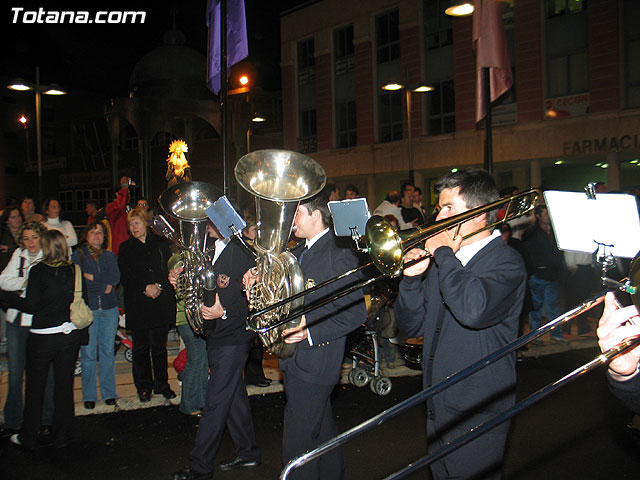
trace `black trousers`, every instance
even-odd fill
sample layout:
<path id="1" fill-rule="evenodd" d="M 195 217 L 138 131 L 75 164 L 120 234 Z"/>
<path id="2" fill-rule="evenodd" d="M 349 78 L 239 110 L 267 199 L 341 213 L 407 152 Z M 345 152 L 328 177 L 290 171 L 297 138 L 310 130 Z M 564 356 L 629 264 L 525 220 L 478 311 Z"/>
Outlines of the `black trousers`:
<path id="1" fill-rule="evenodd" d="M 167 342 L 169 326 L 167 324 L 149 329 L 137 329 L 132 331 L 133 355 L 133 363 L 132 367 L 134 383 L 138 393 L 147 392 L 163 393 L 169 389 L 168 379 Z"/>
<path id="2" fill-rule="evenodd" d="M 435 480 L 461 480 L 465 479 L 482 480 L 500 480 L 502 476 L 502 465 L 507 436 L 507 433 L 493 433 L 489 432 L 475 439 L 430 465 L 431 471 Z M 440 434 L 436 434 L 436 424 L 428 418 L 427 423 L 427 437 L 429 441 L 429 454 L 433 453 L 446 444 L 469 432 L 469 430 L 457 429 L 448 429 Z"/>
<path id="3" fill-rule="evenodd" d="M 54 445 L 63 446 L 68 443 L 74 415 L 73 387 L 74 379 L 74 369 L 80 346 L 80 334 L 77 330 L 67 334 L 29 334 L 27 341 L 25 404 L 23 423 L 19 438 L 23 445 L 29 448 L 37 447 L 37 438 L 41 423 L 44 393 L 50 366 L 53 365 L 54 377 L 54 405 L 53 428 L 52 432 Z"/>
<path id="4" fill-rule="evenodd" d="M 215 346 L 208 340 L 207 345 L 210 370 L 210 375 L 207 386 L 205 405 L 203 409 L 194 446 L 191 452 L 191 467 L 194 471 L 205 474 L 213 471 L 215 458 L 226 427 L 234 444 L 234 455 L 245 460 L 260 460 L 260 453 L 256 440 L 246 387 L 242 374 L 248 355 L 250 344 L 223 346 Z"/>
<path id="5" fill-rule="evenodd" d="M 250 385 L 266 381 L 262 363 L 263 362 L 264 350 L 262 342 L 256 338 L 250 343 L 251 347 L 249 353 L 247 362 L 245 366 L 245 380 L 246 384 Z"/>
<path id="6" fill-rule="evenodd" d="M 321 385 L 309 383 L 284 372 L 284 380 L 287 399 L 284 415 L 283 440 L 283 460 L 285 465 L 293 458 L 316 447 L 337 435 L 338 431 L 332 412 L 330 397 L 335 385 Z M 324 480 L 328 479 L 337 480 L 346 478 L 343 455 L 341 449 L 335 449 L 302 467 L 293 471 L 291 476 L 292 480 Z"/>

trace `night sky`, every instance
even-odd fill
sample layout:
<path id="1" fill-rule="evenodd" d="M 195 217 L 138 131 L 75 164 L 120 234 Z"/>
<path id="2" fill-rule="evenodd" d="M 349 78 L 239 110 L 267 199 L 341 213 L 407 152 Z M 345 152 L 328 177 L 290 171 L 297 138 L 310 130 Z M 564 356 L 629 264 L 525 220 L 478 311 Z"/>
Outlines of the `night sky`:
<path id="1" fill-rule="evenodd" d="M 66 88 L 75 88 L 104 93 L 106 98 L 127 96 L 129 75 L 137 61 L 150 50 L 161 45 L 163 34 L 171 27 L 174 14 L 177 26 L 187 37 L 186 45 L 204 54 L 207 49 L 207 30 L 205 22 L 206 0 L 167 0 L 151 1 L 129 0 L 125 2 L 117 0 L 98 0 L 89 2 L 39 1 L 12 0 L 3 4 L 2 46 L 2 74 L 9 78 L 22 77 L 33 82 L 35 65 L 40 67 L 42 83 L 57 83 Z M 280 68 L 279 13 L 305 1 L 299 0 L 246 0 L 246 7 L 250 55 L 248 61 L 257 74 L 257 82 L 264 90 L 271 91 L 280 89 Z M 109 24 L 63 25 L 13 23 L 14 16 L 13 7 L 22 7 L 26 11 L 36 11 L 41 7 L 45 10 L 58 10 L 89 11 L 92 16 L 96 11 L 146 10 L 146 22 L 142 25 Z"/>

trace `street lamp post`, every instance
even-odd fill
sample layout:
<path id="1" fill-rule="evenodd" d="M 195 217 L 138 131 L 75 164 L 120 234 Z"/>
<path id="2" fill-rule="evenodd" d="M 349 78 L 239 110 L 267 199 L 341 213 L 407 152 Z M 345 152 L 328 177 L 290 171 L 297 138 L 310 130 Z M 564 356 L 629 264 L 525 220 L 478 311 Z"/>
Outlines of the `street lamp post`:
<path id="1" fill-rule="evenodd" d="M 411 85 L 395 82 L 387 82 L 380 88 L 385 91 L 393 91 L 404 90 L 405 94 L 407 117 L 407 129 L 409 169 L 409 181 L 412 185 L 414 182 L 414 169 L 412 137 L 412 120 L 411 116 L 412 106 L 411 104 L 412 100 L 411 93 L 423 93 L 433 91 L 434 87 L 421 82 L 415 85 Z"/>
<path id="2" fill-rule="evenodd" d="M 37 172 L 38 182 L 38 200 L 40 204 L 43 200 L 42 154 L 41 112 L 41 94 L 52 95 L 64 95 L 68 93 L 55 84 L 49 85 L 40 85 L 40 71 L 38 65 L 35 68 L 35 84 L 29 83 L 21 79 L 16 80 L 13 84 L 7 86 L 7 88 L 18 91 L 28 91 L 33 90 L 35 94 L 36 133 Z"/>
<path id="3" fill-rule="evenodd" d="M 266 118 L 256 113 L 254 113 L 246 132 L 246 143 L 247 153 L 250 153 L 251 150 L 251 146 L 250 141 L 252 125 L 255 123 L 262 123 L 266 122 Z"/>

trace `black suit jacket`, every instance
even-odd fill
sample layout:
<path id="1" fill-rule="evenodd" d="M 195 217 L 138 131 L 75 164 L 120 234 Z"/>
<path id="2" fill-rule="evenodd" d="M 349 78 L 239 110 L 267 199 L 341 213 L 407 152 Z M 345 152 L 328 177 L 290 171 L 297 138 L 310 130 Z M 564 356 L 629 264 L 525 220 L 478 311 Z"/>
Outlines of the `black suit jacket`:
<path id="1" fill-rule="evenodd" d="M 522 257 L 498 236 L 473 256 L 467 265 L 463 266 L 448 246 L 438 248 L 424 277 L 405 277 L 401 280 L 399 295 L 395 305 L 396 322 L 407 337 L 424 336 L 423 382 L 425 388 L 437 384 L 448 376 L 470 365 L 515 339 L 518 332 L 518 322 L 526 286 L 526 273 Z M 515 360 L 511 354 L 428 400 L 428 416 L 442 426 L 455 426 L 459 428 L 470 428 L 513 405 L 515 392 Z M 497 428 L 495 432 L 507 432 L 508 422 Z"/>
<path id="2" fill-rule="evenodd" d="M 324 385 L 332 385 L 338 383 L 345 347 L 346 335 L 366 321 L 366 311 L 362 290 L 357 290 L 305 315 L 312 345 L 306 340 L 299 342 L 292 357 L 280 360 L 280 369 L 289 374 L 294 375 L 307 382 Z M 330 231 L 314 244 L 305 254 L 301 262 L 301 267 L 306 284 L 311 280 L 318 284 L 358 266 L 358 259 L 350 249 L 337 247 L 334 234 Z M 358 275 L 353 275 L 305 296 L 305 305 L 338 291 L 361 280 Z M 293 253 L 299 258 L 304 247 L 298 247 Z"/>

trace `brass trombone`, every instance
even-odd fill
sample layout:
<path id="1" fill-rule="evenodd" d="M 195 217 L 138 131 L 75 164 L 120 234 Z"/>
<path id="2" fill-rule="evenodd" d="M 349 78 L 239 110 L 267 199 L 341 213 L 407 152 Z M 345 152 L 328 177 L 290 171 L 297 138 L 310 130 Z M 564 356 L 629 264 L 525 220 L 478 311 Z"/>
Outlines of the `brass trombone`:
<path id="1" fill-rule="evenodd" d="M 280 479 L 285 480 L 289 478 L 290 472 L 351 440 L 448 388 L 512 353 L 551 330 L 601 303 L 604 299 L 606 291 L 585 301 L 571 310 L 533 331 L 517 339 L 466 368 L 455 373 L 439 383 L 414 395 L 394 406 L 329 440 L 315 449 L 307 452 L 291 460 L 281 472 Z M 560 379 L 542 388 L 504 412 L 475 427 L 462 436 L 431 453 L 413 462 L 385 478 L 386 480 L 402 478 L 436 461 L 481 435 L 510 419 L 525 409 L 541 400 L 565 385 L 575 380 L 584 374 L 606 363 L 616 356 L 640 344 L 640 337 L 633 337 L 623 341 Z M 630 277 L 633 287 L 620 284 L 619 289 L 628 293 L 632 291 L 633 302 L 640 310 L 640 295 L 635 294 L 637 282 L 640 278 L 640 263 L 637 256 L 632 264 Z"/>
<path id="2" fill-rule="evenodd" d="M 247 320 L 247 329 L 262 334 L 280 326 L 296 318 L 366 286 L 387 276 L 396 277 L 400 275 L 404 267 L 408 267 L 426 259 L 429 255 L 403 264 L 404 252 L 418 244 L 446 230 L 454 228 L 458 230 L 463 223 L 477 216 L 505 207 L 504 217 L 464 236 L 463 240 L 479 233 L 490 229 L 526 214 L 535 208 L 541 196 L 541 192 L 535 188 L 527 191 L 480 206 L 425 227 L 396 232 L 391 225 L 380 216 L 373 216 L 368 220 L 365 233 L 366 251 L 372 259 L 369 263 L 346 272 L 250 314 Z M 256 327 L 257 318 L 319 289 L 363 270 L 374 264 L 381 274 L 350 286 L 339 292 L 316 301 L 265 327 Z"/>

